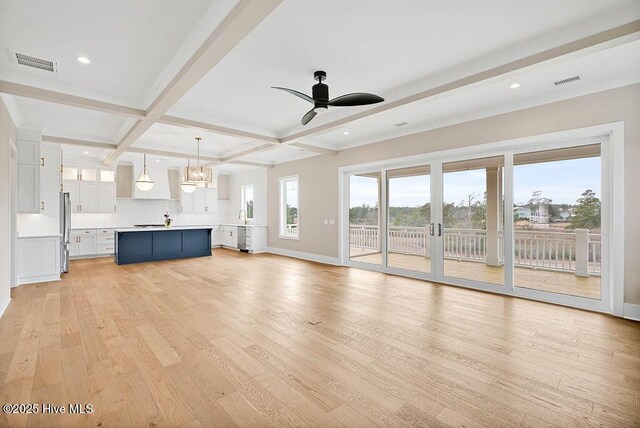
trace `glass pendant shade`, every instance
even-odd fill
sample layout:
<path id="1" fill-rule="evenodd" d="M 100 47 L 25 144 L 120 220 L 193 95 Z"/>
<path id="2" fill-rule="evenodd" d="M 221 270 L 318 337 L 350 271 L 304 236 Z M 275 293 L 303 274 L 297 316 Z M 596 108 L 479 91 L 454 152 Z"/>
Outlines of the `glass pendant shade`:
<path id="1" fill-rule="evenodd" d="M 181 188 L 183 192 L 188 193 L 193 193 L 196 189 L 196 184 L 192 182 L 189 182 L 185 181 L 181 184 Z"/>
<path id="2" fill-rule="evenodd" d="M 144 159 L 143 168 L 138 178 L 135 183 L 137 188 L 142 191 L 148 191 L 152 189 L 154 185 L 154 181 L 151 178 L 146 166 L 146 154 L 144 154 Z"/>

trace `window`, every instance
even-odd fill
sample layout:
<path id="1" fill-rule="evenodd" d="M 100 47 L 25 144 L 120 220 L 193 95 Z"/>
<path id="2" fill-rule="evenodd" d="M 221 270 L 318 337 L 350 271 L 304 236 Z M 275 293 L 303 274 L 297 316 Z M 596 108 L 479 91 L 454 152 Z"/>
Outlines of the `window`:
<path id="1" fill-rule="evenodd" d="M 254 219 L 254 186 L 251 184 L 241 186 L 241 204 L 242 208 L 241 209 L 245 211 L 247 219 Z"/>
<path id="2" fill-rule="evenodd" d="M 280 238 L 299 239 L 299 194 L 298 190 L 299 186 L 299 176 L 280 177 Z"/>

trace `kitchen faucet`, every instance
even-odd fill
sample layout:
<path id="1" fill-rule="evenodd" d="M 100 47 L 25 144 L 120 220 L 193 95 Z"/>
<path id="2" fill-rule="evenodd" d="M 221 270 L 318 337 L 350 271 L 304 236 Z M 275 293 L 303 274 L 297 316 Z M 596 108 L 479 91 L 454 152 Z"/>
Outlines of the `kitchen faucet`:
<path id="1" fill-rule="evenodd" d="M 239 219 L 241 220 L 243 219 L 243 215 L 242 215 L 244 212 L 244 223 L 246 226 L 247 222 L 247 216 L 246 211 L 242 209 L 242 210 L 239 211 Z"/>

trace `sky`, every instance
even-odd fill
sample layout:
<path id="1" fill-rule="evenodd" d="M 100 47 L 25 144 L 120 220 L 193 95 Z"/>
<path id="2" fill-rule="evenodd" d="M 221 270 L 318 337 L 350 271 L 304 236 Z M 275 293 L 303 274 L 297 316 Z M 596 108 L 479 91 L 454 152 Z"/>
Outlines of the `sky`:
<path id="1" fill-rule="evenodd" d="M 575 204 L 580 195 L 587 189 L 595 191 L 597 197 L 601 197 L 600 180 L 600 157 L 558 161 L 514 166 L 514 200 L 516 204 L 526 203 L 531 197 L 534 191 L 541 190 L 543 196 L 552 199 L 553 203 Z M 391 179 L 389 185 L 389 201 L 391 206 L 421 206 L 430 200 L 430 176 L 416 176 Z M 486 189 L 485 170 L 458 171 L 444 174 L 444 201 L 459 203 L 471 193 L 478 193 L 480 200 Z M 375 205 L 378 200 L 376 179 L 351 175 L 350 180 L 350 207 L 364 204 Z"/>

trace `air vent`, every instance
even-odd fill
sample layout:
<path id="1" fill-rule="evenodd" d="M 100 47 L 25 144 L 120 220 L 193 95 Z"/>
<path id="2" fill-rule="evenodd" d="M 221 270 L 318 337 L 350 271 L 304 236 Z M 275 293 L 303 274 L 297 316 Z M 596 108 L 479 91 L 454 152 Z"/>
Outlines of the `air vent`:
<path id="1" fill-rule="evenodd" d="M 408 124 L 407 122 L 402 122 L 394 124 L 395 127 L 400 127 L 404 126 Z"/>
<path id="2" fill-rule="evenodd" d="M 554 82 L 554 85 L 557 86 L 566 84 L 578 81 L 579 79 L 580 81 L 580 76 L 578 75 L 571 77 L 560 80 Z"/>
<path id="3" fill-rule="evenodd" d="M 57 73 L 57 65 L 56 61 L 44 59 L 21 53 L 11 51 L 12 57 L 15 63 L 21 65 L 45 71 L 50 72 Z"/>

